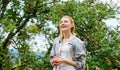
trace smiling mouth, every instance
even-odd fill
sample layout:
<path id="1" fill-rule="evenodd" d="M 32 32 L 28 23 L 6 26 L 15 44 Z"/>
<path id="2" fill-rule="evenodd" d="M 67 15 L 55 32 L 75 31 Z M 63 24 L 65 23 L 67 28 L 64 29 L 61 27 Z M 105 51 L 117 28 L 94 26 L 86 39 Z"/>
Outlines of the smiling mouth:
<path id="1" fill-rule="evenodd" d="M 66 28 L 66 26 L 62 25 L 61 28 Z"/>

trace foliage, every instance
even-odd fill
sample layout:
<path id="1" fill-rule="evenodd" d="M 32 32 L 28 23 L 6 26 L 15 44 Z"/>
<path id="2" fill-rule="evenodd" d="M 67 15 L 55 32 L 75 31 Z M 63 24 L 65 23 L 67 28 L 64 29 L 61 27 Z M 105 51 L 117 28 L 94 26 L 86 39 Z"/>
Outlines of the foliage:
<path id="1" fill-rule="evenodd" d="M 82 3 L 77 2 L 70 1 L 72 2 L 66 2 L 61 5 L 62 4 L 56 5 L 54 5 L 54 6 L 50 8 L 50 13 L 49 15 L 51 20 L 56 21 L 54 24 L 56 24 L 58 27 L 59 23 L 58 25 L 60 18 L 64 15 L 68 15 L 72 16 L 72 17 L 75 21 L 76 29 L 76 33 L 79 35 L 77 35 L 79 38 L 87 43 L 86 47 L 87 49 L 87 56 L 86 69 L 89 70 L 89 69 L 92 70 L 99 69 L 104 70 L 119 69 L 118 61 L 117 63 L 116 60 L 119 61 L 120 61 L 118 58 L 119 53 L 118 53 L 120 45 L 119 42 L 120 42 L 119 37 L 120 39 L 119 32 L 113 31 L 115 30 L 111 30 L 104 24 L 106 23 L 102 21 L 105 20 L 109 18 L 114 18 L 115 16 L 115 10 L 110 6 L 105 4 L 99 3 L 91 3 L 87 1 L 82 2 Z M 54 10 L 57 9 L 59 10 Z"/>
<path id="2" fill-rule="evenodd" d="M 55 31 L 54 28 L 50 28 L 50 23 L 51 21 L 53 26 L 54 24 L 56 28 L 59 29 L 59 22 L 61 17 L 65 15 L 69 15 L 70 16 L 75 20 L 76 30 L 77 35 L 80 39 L 86 43 L 87 53 L 86 69 L 89 70 L 112 70 L 114 69 L 119 70 L 120 68 L 120 43 L 120 34 L 119 36 L 120 31 L 116 28 L 117 29 L 112 30 L 107 27 L 103 21 L 109 18 L 115 18 L 115 10 L 109 5 L 101 3 L 94 2 L 94 0 L 86 0 L 82 2 L 77 1 L 69 1 L 65 2 L 59 1 L 56 0 L 51 2 L 47 0 L 41 1 L 43 0 L 20 0 L 22 1 L 16 0 L 18 1 L 12 0 L 1 0 L 0 3 L 0 9 L 1 7 L 0 16 L 0 70 L 10 70 L 8 69 L 15 70 L 49 70 L 53 69 L 49 61 L 49 56 L 52 45 L 53 38 L 54 38 L 59 35 L 59 30 Z M 34 53 L 26 41 L 30 39 L 31 35 L 32 34 L 43 34 L 47 38 L 50 47 L 46 53 L 45 56 L 39 56 Z M 19 52 L 15 54 L 17 55 L 10 54 L 8 47 L 12 47 L 11 46 Z"/>

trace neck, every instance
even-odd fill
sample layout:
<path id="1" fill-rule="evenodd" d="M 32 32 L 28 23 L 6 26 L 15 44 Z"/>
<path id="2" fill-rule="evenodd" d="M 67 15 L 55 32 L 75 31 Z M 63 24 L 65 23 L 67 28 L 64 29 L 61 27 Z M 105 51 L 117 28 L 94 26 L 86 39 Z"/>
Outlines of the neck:
<path id="1" fill-rule="evenodd" d="M 62 33 L 63 35 L 63 39 L 68 39 L 70 37 L 71 33 L 72 32 L 64 32 Z"/>

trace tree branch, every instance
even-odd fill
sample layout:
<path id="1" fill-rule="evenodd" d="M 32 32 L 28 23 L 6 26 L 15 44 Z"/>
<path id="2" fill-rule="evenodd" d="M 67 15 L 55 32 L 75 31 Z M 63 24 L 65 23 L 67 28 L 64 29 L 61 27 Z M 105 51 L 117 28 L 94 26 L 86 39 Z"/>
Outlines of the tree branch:
<path id="1" fill-rule="evenodd" d="M 14 35 L 16 35 L 22 28 L 23 30 L 23 28 L 29 20 L 33 15 L 36 15 L 37 10 L 35 9 L 33 13 L 32 11 L 32 15 L 27 16 L 27 17 L 21 26 L 19 26 L 15 32 L 10 32 L 5 40 L 2 45 L 3 49 L 7 49 L 6 48 L 10 43 L 10 39 L 12 39 Z M 20 23 L 21 22 L 23 18 L 21 18 L 18 22 Z M 36 7 L 37 5 L 39 3 L 36 3 Z M 25 15 L 27 15 L 26 13 Z"/>
<path id="2" fill-rule="evenodd" d="M 5 3 L 3 3 L 3 5 L 0 11 L 1 11 L 0 16 L 0 20 L 3 18 L 5 10 L 6 10 L 6 7 L 9 2 L 8 1 Z"/>
<path id="3" fill-rule="evenodd" d="M 2 44 L 4 50 L 10 43 L 10 38 L 11 40 L 13 36 L 17 34 L 20 30 L 21 29 L 25 26 L 30 17 L 29 17 L 27 18 L 26 19 L 23 24 L 19 27 L 18 28 L 14 33 L 12 32 L 9 33 L 7 37 L 3 43 L 3 46 Z"/>

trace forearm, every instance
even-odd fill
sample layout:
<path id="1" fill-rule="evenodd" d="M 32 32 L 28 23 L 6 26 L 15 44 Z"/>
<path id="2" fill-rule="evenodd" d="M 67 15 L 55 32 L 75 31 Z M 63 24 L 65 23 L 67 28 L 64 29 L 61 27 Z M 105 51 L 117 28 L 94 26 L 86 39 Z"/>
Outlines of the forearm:
<path id="1" fill-rule="evenodd" d="M 63 58 L 62 63 L 66 63 L 73 66 L 76 66 L 76 62 L 72 60 L 64 59 Z"/>
<path id="2" fill-rule="evenodd" d="M 65 59 L 61 59 L 61 63 L 65 63 L 73 66 L 77 69 L 83 68 L 86 60 L 86 57 L 85 56 L 81 56 L 81 59 L 80 57 L 79 60 L 71 60 Z M 79 58 L 77 58 L 75 58 L 77 59 Z"/>

